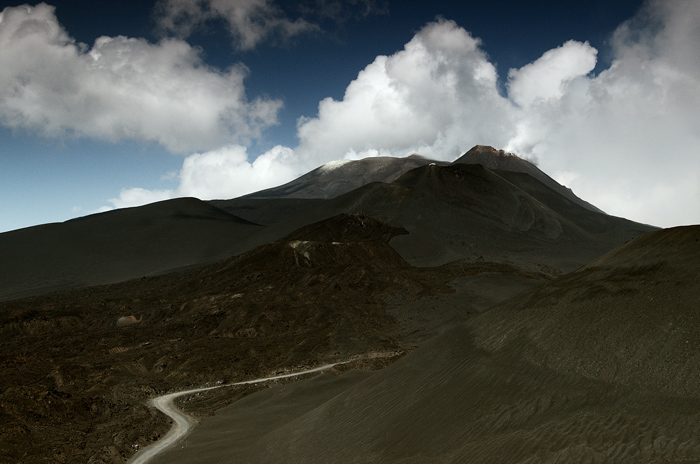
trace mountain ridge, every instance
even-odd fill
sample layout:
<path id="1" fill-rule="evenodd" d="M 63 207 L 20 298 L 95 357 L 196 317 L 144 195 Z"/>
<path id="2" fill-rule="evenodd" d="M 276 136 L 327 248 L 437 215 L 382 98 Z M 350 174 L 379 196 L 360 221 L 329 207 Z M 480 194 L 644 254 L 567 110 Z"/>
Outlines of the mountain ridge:
<path id="1" fill-rule="evenodd" d="M 497 260 L 498 236 L 503 244 L 532 229 L 533 234 L 521 236 L 531 243 L 539 233 L 541 243 L 554 240 L 564 232 L 584 238 L 582 242 L 595 248 L 565 264 L 565 270 L 572 270 L 613 246 L 651 228 L 595 212 L 562 194 L 563 186 L 555 190 L 526 173 L 476 168 L 482 164 L 440 163 L 414 156 L 406 158 L 375 158 L 348 162 L 324 174 L 323 167 L 276 190 L 270 198 L 245 197 L 205 202 L 192 198 L 177 199 L 97 214 L 57 224 L 52 224 L 0 234 L 0 251 L 8 258 L 0 263 L 0 278 L 5 282 L 0 292 L 0 300 L 89 285 L 106 284 L 208 263 L 241 253 L 290 233 L 303 226 L 343 213 L 369 213 L 402 228 L 411 222 L 411 235 L 391 240 L 406 259 L 417 265 L 440 265 L 452 260 L 471 259 L 486 254 Z M 361 186 L 342 193 L 347 186 L 337 189 L 337 179 L 346 178 L 352 171 L 360 174 L 350 182 Z M 315 192 L 325 195 L 331 192 L 340 193 L 330 198 L 287 198 L 289 193 L 300 192 L 306 197 Z M 487 190 L 493 188 L 501 193 L 486 197 Z M 610 245 L 603 244 L 607 233 L 613 241 Z M 509 253 L 518 248 L 518 244 L 505 248 Z M 483 238 L 487 230 L 493 231 L 493 237 Z M 436 205 L 445 206 L 441 213 Z M 479 193 L 478 184 L 486 190 Z"/>
<path id="2" fill-rule="evenodd" d="M 0 461 L 119 463 L 164 434 L 170 424 L 147 406 L 147 399 L 171 391 L 266 376 L 348 359 L 357 361 L 333 369 L 333 375 L 255 393 L 251 389 L 218 391 L 183 399 L 178 407 L 202 420 L 200 431 L 159 462 L 187 462 L 236 444 L 236 455 L 249 462 L 412 462 L 492 462 L 546 458 L 555 463 L 576 460 L 637 462 L 652 459 L 633 442 L 639 436 L 664 459 L 700 457 L 700 399 L 692 396 L 697 361 L 692 306 L 697 294 L 696 264 L 688 264 L 699 252 L 695 232 L 672 233 L 591 210 L 525 173 L 462 163 L 444 164 L 414 157 L 390 162 L 391 181 L 371 181 L 371 169 L 357 180 L 363 185 L 331 198 L 241 198 L 208 202 L 180 199 L 102 214 L 0 237 L 0 248 L 15 254 L 0 264 L 0 277 L 7 300 L 0 304 Z M 299 183 L 307 192 L 335 190 L 333 176 L 318 185 Z M 680 375 L 663 390 L 664 364 Z M 328 172 L 366 168 L 370 163 L 349 163 Z M 113 280 L 92 287 L 84 280 L 106 277 Z M 647 380 L 633 369 L 639 364 L 651 369 Z M 212 430 L 206 417 L 217 410 L 219 419 Z M 655 299 L 671 295 L 654 315 Z M 246 395 L 228 414 L 221 408 Z M 41 293 L 16 299 L 16 290 Z M 407 163 L 421 164 L 400 173 Z"/>
<path id="3" fill-rule="evenodd" d="M 390 183 L 404 173 L 417 167 L 436 162 L 418 155 L 412 155 L 404 158 L 384 157 L 372 157 L 359 160 L 341 160 L 329 162 L 286 184 L 246 195 L 242 198 L 315 198 L 326 199 L 333 198 L 356 189 L 370 182 L 381 182 Z"/>

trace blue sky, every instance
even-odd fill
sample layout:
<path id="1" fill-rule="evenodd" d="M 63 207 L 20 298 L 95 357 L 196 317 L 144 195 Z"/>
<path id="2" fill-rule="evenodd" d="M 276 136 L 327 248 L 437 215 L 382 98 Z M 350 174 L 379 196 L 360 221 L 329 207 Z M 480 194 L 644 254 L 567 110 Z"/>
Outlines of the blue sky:
<path id="1" fill-rule="evenodd" d="M 700 3 L 681 0 L 643 1 L 452 1 L 312 0 L 289 2 L 273 0 L 74 1 L 39 4 L 0 3 L 0 232 L 178 196 L 229 198 L 282 183 L 331 160 L 381 155 L 404 156 L 413 153 L 451 161 L 477 143 L 504 148 L 537 162 L 541 169 L 608 213 L 662 226 L 700 223 L 700 53 Z"/>

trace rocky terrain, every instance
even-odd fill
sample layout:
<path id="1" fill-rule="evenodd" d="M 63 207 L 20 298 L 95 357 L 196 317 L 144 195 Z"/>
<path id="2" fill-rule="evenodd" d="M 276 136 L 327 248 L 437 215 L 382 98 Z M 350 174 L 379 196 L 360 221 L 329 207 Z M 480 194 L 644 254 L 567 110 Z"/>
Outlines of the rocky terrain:
<path id="1" fill-rule="evenodd" d="M 381 371 L 372 373 L 355 373 L 337 378 L 328 375 L 251 396 L 220 411 L 196 429 L 183 448 L 169 452 L 156 462 L 182 463 L 191 462 L 340 462 L 613 463 L 700 463 L 700 396 L 697 389 L 700 357 L 699 273 L 700 225 L 652 232 L 632 241 L 575 272 L 531 289 L 459 324 Z M 262 424 L 251 429 L 236 424 Z"/>
<path id="2" fill-rule="evenodd" d="M 414 270 L 389 247 L 388 239 L 403 231 L 366 217 L 345 215 L 299 231 L 285 240 L 265 245 L 231 259 L 197 269 L 121 283 L 64 292 L 8 302 L 2 306 L 2 427 L 2 457 L 10 462 L 123 462 L 136 445 L 142 446 L 167 430 L 167 421 L 148 409 L 144 400 L 159 391 L 239 380 L 323 362 L 381 353 L 380 363 L 404 351 L 390 334 L 397 321 L 387 314 L 380 295 L 389 292 L 402 298 L 448 291 L 449 272 L 442 270 Z M 337 231 L 332 242 L 329 233 Z"/>
<path id="3" fill-rule="evenodd" d="M 162 392 L 243 380 L 341 360 L 355 360 L 330 374 L 249 395 L 253 387 L 222 390 L 182 400 L 186 412 L 202 418 L 230 403 L 230 411 L 202 421 L 181 453 L 163 457 L 164 462 L 188 462 L 212 449 L 208 462 L 346 462 L 460 462 L 478 441 L 482 462 L 503 462 L 489 447 L 507 452 L 490 422 L 509 423 L 524 413 L 519 437 L 534 433 L 530 419 L 548 421 L 562 411 L 539 417 L 537 412 L 564 394 L 565 411 L 595 411 L 602 387 L 589 394 L 584 386 L 608 382 L 628 390 L 640 385 L 666 398 L 691 395 L 693 357 L 686 359 L 677 389 L 665 390 L 656 383 L 634 384 L 634 369 L 600 361 L 624 353 L 640 362 L 657 349 L 673 357 L 681 344 L 665 347 L 660 322 L 646 351 L 632 350 L 638 326 L 624 328 L 619 345 L 600 347 L 633 312 L 623 313 L 610 320 L 585 307 L 568 326 L 568 311 L 585 298 L 628 297 L 645 284 L 657 288 L 656 299 L 688 287 L 672 285 L 688 276 L 679 264 L 677 274 L 661 274 L 657 257 L 628 271 L 631 290 L 613 281 L 632 256 L 647 256 L 659 244 L 633 241 L 611 255 L 601 256 L 630 240 L 656 229 L 602 213 L 516 167 L 494 170 L 477 163 L 442 165 L 416 157 L 347 163 L 318 170 L 286 186 L 249 197 L 209 202 L 183 198 L 0 235 L 0 248 L 12 258 L 0 264 L 0 421 L 0 461 L 121 463 L 168 430 L 168 420 L 147 406 L 147 400 Z M 240 444 L 240 461 L 220 442 L 212 448 L 210 439 L 226 425 L 226 443 Z M 241 416 L 259 421 L 262 428 L 232 426 Z M 609 409 L 631 397 L 602 395 Z M 466 420 L 483 425 L 478 440 L 464 426 Z M 306 440 L 319 440 L 318 454 L 304 454 Z M 536 392 L 550 387 L 557 391 L 543 399 Z M 694 403 L 669 402 L 691 412 Z M 520 460 L 538 459 L 540 447 Z M 689 423 L 680 421 L 668 430 L 679 430 Z M 680 440 L 670 455 L 686 449 Z M 347 170 L 353 181 L 338 183 Z M 350 445 L 354 439 L 363 441 L 363 448 Z M 512 404 L 531 405 L 523 412 Z M 565 453 L 577 452 L 566 442 Z"/>

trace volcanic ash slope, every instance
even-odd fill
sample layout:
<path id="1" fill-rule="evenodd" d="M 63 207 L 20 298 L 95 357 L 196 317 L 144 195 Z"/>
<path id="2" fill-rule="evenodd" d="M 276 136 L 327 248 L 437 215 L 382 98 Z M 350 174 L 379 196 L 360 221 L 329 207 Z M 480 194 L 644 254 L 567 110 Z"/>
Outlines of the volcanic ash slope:
<path id="1" fill-rule="evenodd" d="M 0 234 L 0 301 L 74 288 L 113 283 L 220 260 L 241 252 L 240 243 L 260 230 L 261 226 L 229 214 L 207 203 L 194 198 L 179 198 L 150 204 L 146 206 L 120 209 L 59 223 L 41 225 Z"/>
<path id="2" fill-rule="evenodd" d="M 333 390 L 333 379 L 325 376 L 309 383 L 306 390 L 295 384 L 264 395 L 254 395 L 217 413 L 217 424 L 249 423 L 253 429 L 246 432 L 246 442 L 228 428 L 209 428 L 206 421 L 189 439 L 189 445 L 166 456 L 168 462 L 353 462 L 414 463 L 435 462 L 508 463 L 700 462 L 700 311 L 700 261 L 700 226 L 654 231 L 634 240 L 573 273 L 506 302 L 449 331 L 379 373 L 336 380 L 347 384 Z M 324 392 L 312 399 L 308 389 Z"/>

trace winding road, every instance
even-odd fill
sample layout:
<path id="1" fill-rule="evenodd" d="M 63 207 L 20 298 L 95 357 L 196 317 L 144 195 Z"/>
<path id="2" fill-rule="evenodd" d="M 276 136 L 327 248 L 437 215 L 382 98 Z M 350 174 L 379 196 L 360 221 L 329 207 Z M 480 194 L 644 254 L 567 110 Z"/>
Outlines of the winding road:
<path id="1" fill-rule="evenodd" d="M 336 363 L 328 364 L 311 369 L 292 373 L 221 385 L 171 393 L 153 398 L 150 404 L 174 420 L 174 424 L 164 438 L 137 452 L 128 462 L 128 464 L 146 464 L 157 455 L 161 453 L 173 445 L 187 434 L 192 426 L 192 421 L 174 405 L 174 400 L 181 396 L 219 388 L 260 383 L 273 380 L 294 377 L 324 371 L 338 365 L 346 364 L 351 361 L 345 361 Z"/>

